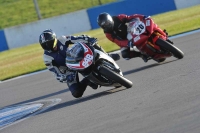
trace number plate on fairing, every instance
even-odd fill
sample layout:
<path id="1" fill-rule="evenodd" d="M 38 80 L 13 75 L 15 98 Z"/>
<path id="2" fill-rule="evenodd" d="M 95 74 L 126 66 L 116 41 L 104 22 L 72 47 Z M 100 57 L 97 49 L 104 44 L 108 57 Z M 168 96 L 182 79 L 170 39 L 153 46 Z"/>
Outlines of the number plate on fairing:
<path id="1" fill-rule="evenodd" d="M 136 35 L 139 35 L 145 32 L 145 24 L 141 21 L 136 21 L 133 25 L 131 29 L 131 32 Z"/>

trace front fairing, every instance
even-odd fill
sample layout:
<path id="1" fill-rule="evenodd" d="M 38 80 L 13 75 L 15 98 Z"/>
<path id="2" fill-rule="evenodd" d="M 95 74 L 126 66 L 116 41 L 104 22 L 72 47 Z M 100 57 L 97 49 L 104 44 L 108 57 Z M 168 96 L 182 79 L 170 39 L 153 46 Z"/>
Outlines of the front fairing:
<path id="1" fill-rule="evenodd" d="M 132 40 L 133 43 L 142 54 L 145 54 L 153 58 L 157 56 L 158 56 L 161 58 L 169 57 L 169 55 L 165 53 L 167 52 L 161 50 L 160 48 L 156 43 L 156 42 L 158 38 L 162 38 L 163 40 L 167 40 L 167 36 L 165 32 L 163 32 L 163 30 L 159 28 L 159 27 L 150 17 L 148 18 L 142 19 L 138 19 L 137 22 L 130 22 L 126 25 L 130 26 L 129 29 L 127 37 L 128 40 Z"/>
<path id="2" fill-rule="evenodd" d="M 155 24 L 153 20 L 149 17 L 150 18 L 142 19 L 136 19 L 135 21 L 131 22 L 130 22 L 126 25 L 128 25 L 128 30 L 127 39 L 129 40 L 133 40 L 134 44 L 137 45 L 142 44 L 140 43 L 145 43 L 150 36 L 151 38 L 151 36 L 154 32 L 158 32 L 164 37 L 166 37 L 166 34 L 159 28 L 157 24 Z M 144 37 L 145 36 L 147 37 Z"/>
<path id="3" fill-rule="evenodd" d="M 85 52 L 84 57 L 81 61 L 75 62 L 70 62 L 70 61 L 67 57 L 66 60 L 66 64 L 71 70 L 78 71 L 81 75 L 82 73 L 83 77 L 87 78 L 94 83 L 95 83 L 102 86 L 118 86 L 119 84 L 105 77 L 99 72 L 99 68 L 102 66 L 106 67 L 117 73 L 118 73 L 122 76 L 123 76 L 122 72 L 119 67 L 116 63 L 108 54 L 96 49 L 95 49 L 89 44 L 87 44 L 81 43 L 77 45 L 82 45 L 85 50 Z M 85 54 L 88 54 L 93 57 L 87 58 Z M 82 63 L 85 61 L 87 63 Z"/>
<path id="4" fill-rule="evenodd" d="M 104 53 L 101 51 L 95 49 L 95 54 L 98 54 L 99 55 L 98 60 L 102 60 L 100 59 L 106 60 L 110 62 L 114 65 L 116 69 L 119 69 L 119 67 L 116 63 L 108 54 Z M 96 61 L 97 63 L 97 60 Z"/>
<path id="5" fill-rule="evenodd" d="M 114 71 L 118 72 L 119 74 L 123 76 L 122 71 L 121 72 L 120 68 L 112 58 L 105 53 L 101 51 L 95 49 L 94 51 L 95 59 L 94 64 L 93 64 L 91 69 L 90 70 L 92 71 L 85 72 L 81 72 L 84 77 L 86 77 L 93 82 L 99 85 L 104 86 L 118 86 L 119 84 L 112 81 L 111 81 L 99 73 L 98 69 L 100 68 L 98 67 L 105 66 L 109 68 Z"/>
<path id="6" fill-rule="evenodd" d="M 66 66 L 70 69 L 76 71 L 80 71 L 84 70 L 83 71 L 92 65 L 94 60 L 94 48 L 82 42 L 77 42 L 79 43 L 74 44 L 74 46 L 66 52 L 68 53 L 66 57 Z M 81 56 L 82 58 L 75 56 L 80 54 L 80 52 L 82 52 Z"/>

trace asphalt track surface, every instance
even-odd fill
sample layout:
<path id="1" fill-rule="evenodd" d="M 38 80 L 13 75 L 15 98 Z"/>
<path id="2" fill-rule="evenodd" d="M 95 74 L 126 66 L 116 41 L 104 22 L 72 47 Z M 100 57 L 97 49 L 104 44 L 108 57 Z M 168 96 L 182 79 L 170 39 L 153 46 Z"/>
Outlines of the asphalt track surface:
<path id="1" fill-rule="evenodd" d="M 72 96 L 67 87 L 66 84 L 62 84 L 55 80 L 51 73 L 45 71 L 38 74 L 6 82 L 0 83 L 0 107 L 4 107 L 10 105 L 58 98 L 63 99 L 60 103 L 53 107 L 41 113 L 31 117 L 25 120 L 0 130 L 1 133 L 199 133 L 200 131 L 200 33 L 197 33 L 174 39 L 173 40 L 175 45 L 183 51 L 185 55 L 183 59 L 179 60 L 173 57 L 169 58 L 163 63 L 156 63 L 155 61 L 151 60 L 145 63 L 139 58 L 132 59 L 128 61 L 122 59 L 117 62 L 123 71 L 124 75 L 133 82 L 133 87 L 128 89 L 123 87 L 116 89 L 109 87 L 102 87 L 95 90 L 88 87 L 82 98 L 76 99 Z"/>

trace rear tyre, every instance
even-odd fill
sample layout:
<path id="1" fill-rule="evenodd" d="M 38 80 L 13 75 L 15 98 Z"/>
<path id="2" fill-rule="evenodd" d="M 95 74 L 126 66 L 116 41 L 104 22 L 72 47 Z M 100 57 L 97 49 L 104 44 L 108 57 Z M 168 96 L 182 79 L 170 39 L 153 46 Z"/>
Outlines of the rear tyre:
<path id="1" fill-rule="evenodd" d="M 132 82 L 127 79 L 124 77 L 114 72 L 108 68 L 103 66 L 101 68 L 100 66 L 99 72 L 106 77 L 118 83 L 127 88 L 131 88 L 132 86 Z"/>
<path id="2" fill-rule="evenodd" d="M 184 53 L 179 49 L 175 46 L 170 44 L 170 43 L 160 38 L 158 38 L 158 40 L 156 42 L 157 45 L 166 50 L 172 53 L 174 57 L 179 58 L 177 59 L 182 59 L 184 57 Z"/>
<path id="3" fill-rule="evenodd" d="M 157 62 L 160 63 L 165 61 L 167 59 L 165 58 L 161 58 L 163 59 L 158 59 Z"/>

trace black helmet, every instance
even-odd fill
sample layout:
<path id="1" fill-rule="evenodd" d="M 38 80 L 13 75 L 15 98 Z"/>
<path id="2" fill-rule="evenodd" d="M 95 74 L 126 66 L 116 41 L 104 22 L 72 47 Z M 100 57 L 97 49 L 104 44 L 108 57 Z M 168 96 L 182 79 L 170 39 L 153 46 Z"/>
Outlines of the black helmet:
<path id="1" fill-rule="evenodd" d="M 43 31 L 41 35 L 39 37 L 39 42 L 42 48 L 47 51 L 52 52 L 56 46 L 57 44 L 56 34 L 50 29 L 46 29 L 48 30 Z"/>
<path id="2" fill-rule="evenodd" d="M 98 16 L 97 21 L 98 25 L 103 29 L 106 31 L 111 31 L 113 29 L 114 23 L 114 22 L 111 16 L 107 13 L 102 13 Z"/>

